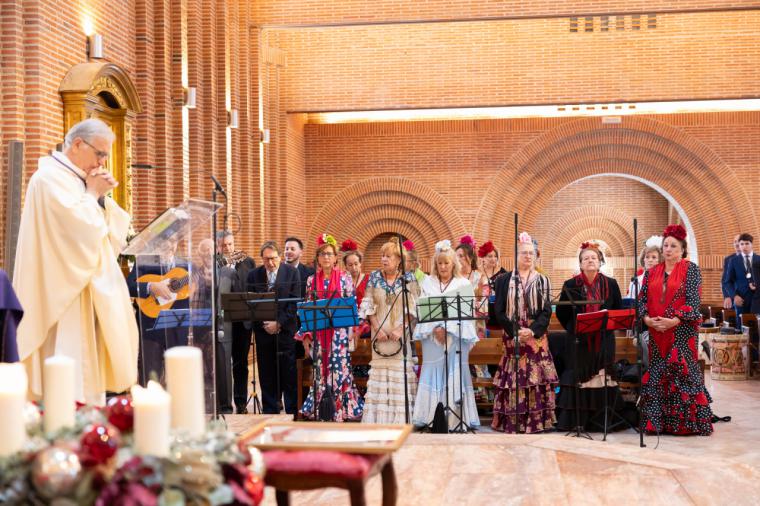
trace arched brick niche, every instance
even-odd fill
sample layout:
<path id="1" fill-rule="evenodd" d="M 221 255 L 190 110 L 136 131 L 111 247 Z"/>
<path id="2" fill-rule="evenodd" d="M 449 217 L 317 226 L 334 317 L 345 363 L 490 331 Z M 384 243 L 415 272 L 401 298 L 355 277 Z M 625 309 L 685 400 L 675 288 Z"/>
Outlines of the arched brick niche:
<path id="1" fill-rule="evenodd" d="M 741 228 L 757 228 L 757 222 L 746 186 L 716 154 L 702 143 L 675 127 L 644 117 L 622 117 L 622 123 L 615 125 L 603 125 L 599 118 L 586 118 L 568 122 L 538 137 L 508 160 L 482 199 L 474 225 L 476 237 L 489 237 L 506 251 L 511 247 L 512 217 L 515 211 L 520 213 L 521 227 L 529 229 L 535 225 L 550 198 L 562 188 L 580 179 L 605 174 L 633 177 L 646 182 L 672 197 L 690 223 L 699 247 L 700 262 L 713 266 L 731 240 L 731 235 Z"/>
<path id="2" fill-rule="evenodd" d="M 460 216 L 444 197 L 427 186 L 409 179 L 393 177 L 381 177 L 362 180 L 346 188 L 331 198 L 318 212 L 309 229 L 310 239 L 326 231 L 340 240 L 351 237 L 363 248 L 376 247 L 378 237 L 385 238 L 391 233 L 400 233 L 414 242 L 421 260 L 432 257 L 434 241 L 445 238 L 454 240 L 464 234 L 466 229 Z M 369 267 L 377 267 L 374 260 L 380 257 L 367 251 L 370 261 Z"/>

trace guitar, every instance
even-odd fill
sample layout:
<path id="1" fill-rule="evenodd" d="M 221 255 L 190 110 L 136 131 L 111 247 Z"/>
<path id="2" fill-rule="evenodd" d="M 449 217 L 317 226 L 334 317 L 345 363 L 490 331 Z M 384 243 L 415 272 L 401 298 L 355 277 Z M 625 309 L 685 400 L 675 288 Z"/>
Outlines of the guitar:
<path id="1" fill-rule="evenodd" d="M 155 283 L 170 279 L 168 286 L 172 293 L 171 297 L 167 299 L 161 297 L 157 297 L 151 294 L 144 298 L 135 298 L 141 312 L 147 317 L 156 319 L 161 310 L 170 309 L 177 300 L 183 300 L 189 298 L 189 274 L 187 270 L 176 266 L 164 275 L 148 274 L 138 277 L 136 282 L 143 283 Z"/>

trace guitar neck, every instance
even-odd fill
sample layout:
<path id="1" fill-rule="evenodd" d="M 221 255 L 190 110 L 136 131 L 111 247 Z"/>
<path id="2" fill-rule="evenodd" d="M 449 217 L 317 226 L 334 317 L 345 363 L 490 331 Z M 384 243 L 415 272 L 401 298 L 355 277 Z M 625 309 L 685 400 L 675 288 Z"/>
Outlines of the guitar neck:
<path id="1" fill-rule="evenodd" d="M 170 281 L 169 286 L 170 290 L 175 292 L 181 289 L 188 284 L 189 280 L 189 276 L 185 276 L 181 278 L 174 278 Z"/>

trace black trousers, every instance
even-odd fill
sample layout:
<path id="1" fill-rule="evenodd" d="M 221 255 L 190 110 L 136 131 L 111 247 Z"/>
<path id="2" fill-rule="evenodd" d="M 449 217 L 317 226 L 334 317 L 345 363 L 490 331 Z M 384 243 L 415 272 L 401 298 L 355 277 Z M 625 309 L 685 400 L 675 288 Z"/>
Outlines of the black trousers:
<path id="1" fill-rule="evenodd" d="M 246 406 L 248 398 L 248 390 L 249 376 L 248 359 L 251 343 L 251 330 L 245 328 L 244 322 L 232 322 L 232 362 L 233 392 L 235 406 L 239 410 Z"/>
<path id="2" fill-rule="evenodd" d="M 164 352 L 169 349 L 175 346 L 186 346 L 188 342 L 187 330 L 180 328 L 170 328 L 165 330 L 150 332 L 143 332 L 139 341 L 138 374 L 139 381 L 144 387 L 151 378 L 151 374 L 155 374 L 158 380 L 163 383 L 165 379 L 164 360 Z"/>
<path id="3" fill-rule="evenodd" d="M 292 333 L 281 333 L 276 336 L 268 334 L 262 330 L 256 330 L 256 352 L 262 396 L 262 409 L 264 414 L 276 414 L 280 412 L 279 401 L 284 396 L 285 411 L 289 414 L 295 414 L 297 407 L 297 395 L 296 382 L 297 378 L 295 348 L 295 341 Z M 279 392 L 277 379 L 278 368 L 279 362 Z M 279 361 L 277 356 L 279 350 Z"/>

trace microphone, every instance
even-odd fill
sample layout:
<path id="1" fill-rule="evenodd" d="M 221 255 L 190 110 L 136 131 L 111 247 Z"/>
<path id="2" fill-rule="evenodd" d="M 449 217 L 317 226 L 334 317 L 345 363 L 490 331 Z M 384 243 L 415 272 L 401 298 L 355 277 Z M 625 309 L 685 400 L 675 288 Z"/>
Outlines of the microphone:
<path id="1" fill-rule="evenodd" d="M 227 195 L 226 192 L 219 181 L 218 180 L 214 175 L 210 175 L 211 178 L 214 183 L 215 187 L 215 190 L 220 193 L 227 199 Z"/>

